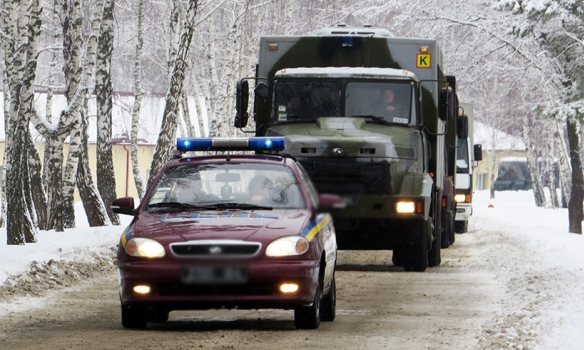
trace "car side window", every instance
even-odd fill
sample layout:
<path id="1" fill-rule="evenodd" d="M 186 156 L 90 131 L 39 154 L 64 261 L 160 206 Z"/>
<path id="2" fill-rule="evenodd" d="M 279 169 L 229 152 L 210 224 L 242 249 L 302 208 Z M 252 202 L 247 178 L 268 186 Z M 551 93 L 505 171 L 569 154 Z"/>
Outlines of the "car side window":
<path id="1" fill-rule="evenodd" d="M 315 208 L 318 207 L 319 199 L 318 200 L 319 197 L 318 192 L 314 186 L 307 172 L 304 168 L 300 163 L 296 162 L 296 164 L 298 167 L 300 175 L 301 180 L 303 183 L 309 195 L 310 200 Z"/>

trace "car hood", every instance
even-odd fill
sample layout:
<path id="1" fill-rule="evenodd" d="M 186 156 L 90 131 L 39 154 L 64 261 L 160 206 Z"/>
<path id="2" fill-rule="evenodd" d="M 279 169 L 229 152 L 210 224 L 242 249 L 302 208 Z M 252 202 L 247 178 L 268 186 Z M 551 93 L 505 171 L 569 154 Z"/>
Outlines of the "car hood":
<path id="1" fill-rule="evenodd" d="M 309 221 L 310 216 L 308 211 L 290 210 L 279 210 L 263 211 L 234 211 L 173 213 L 169 212 L 141 212 L 136 219 L 129 233 L 134 236 L 153 238 L 162 243 L 167 243 L 197 240 L 209 240 L 222 239 L 266 242 L 282 236 L 299 234 Z"/>

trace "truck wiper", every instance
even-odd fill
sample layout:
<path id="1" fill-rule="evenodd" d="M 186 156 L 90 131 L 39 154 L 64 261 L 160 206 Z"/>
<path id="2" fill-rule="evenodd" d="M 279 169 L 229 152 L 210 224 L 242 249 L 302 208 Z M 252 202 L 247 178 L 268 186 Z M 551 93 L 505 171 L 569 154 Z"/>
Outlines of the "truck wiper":
<path id="1" fill-rule="evenodd" d="M 195 205 L 186 203 L 176 202 L 161 202 L 157 203 L 153 203 L 148 205 L 147 207 L 150 208 L 175 208 L 187 210 L 188 209 L 196 209 L 213 210 L 217 210 L 217 206 L 215 205 Z"/>
<path id="2" fill-rule="evenodd" d="M 355 118 L 365 118 L 370 119 L 374 121 L 382 123 L 382 124 L 391 126 L 393 124 L 382 117 L 377 116 L 373 115 L 353 115 L 350 117 Z"/>
<path id="3" fill-rule="evenodd" d="M 302 122 L 309 121 L 316 122 L 316 118 L 312 117 L 314 116 L 304 115 L 297 115 L 293 116 L 288 116 L 287 115 L 286 120 L 278 120 L 278 123 L 295 122 Z"/>
<path id="4" fill-rule="evenodd" d="M 272 210 L 273 208 L 269 206 L 265 206 L 247 203 L 228 202 L 226 203 L 216 203 L 213 205 L 220 209 L 236 209 L 249 210 L 253 209 L 266 210 Z"/>

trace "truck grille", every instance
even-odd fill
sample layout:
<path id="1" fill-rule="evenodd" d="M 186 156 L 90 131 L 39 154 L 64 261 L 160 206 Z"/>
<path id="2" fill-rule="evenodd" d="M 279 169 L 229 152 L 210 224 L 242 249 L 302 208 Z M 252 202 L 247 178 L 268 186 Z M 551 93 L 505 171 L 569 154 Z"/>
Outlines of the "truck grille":
<path id="1" fill-rule="evenodd" d="M 387 162 L 376 162 L 372 163 L 356 162 L 350 163 L 334 161 L 318 160 L 301 161 L 320 193 L 333 193 L 341 195 L 378 194 L 391 194 L 390 164 Z"/>
<path id="2" fill-rule="evenodd" d="M 207 241 L 203 242 L 196 242 L 174 243 L 169 246 L 174 255 L 181 257 L 240 257 L 253 256 L 257 254 L 261 248 L 261 244 L 256 242 L 220 242 L 222 241 L 212 242 Z"/>

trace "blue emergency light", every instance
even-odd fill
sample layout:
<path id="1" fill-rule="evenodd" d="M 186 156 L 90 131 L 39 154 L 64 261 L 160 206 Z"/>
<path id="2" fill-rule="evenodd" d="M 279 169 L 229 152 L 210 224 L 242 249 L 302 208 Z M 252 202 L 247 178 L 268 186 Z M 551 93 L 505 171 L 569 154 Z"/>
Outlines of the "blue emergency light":
<path id="1" fill-rule="evenodd" d="M 200 151 L 244 151 L 267 150 L 283 150 L 285 147 L 285 137 L 238 137 L 234 138 L 177 138 L 177 150 L 181 152 Z"/>

